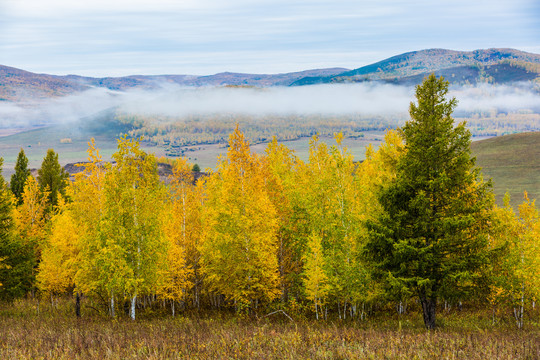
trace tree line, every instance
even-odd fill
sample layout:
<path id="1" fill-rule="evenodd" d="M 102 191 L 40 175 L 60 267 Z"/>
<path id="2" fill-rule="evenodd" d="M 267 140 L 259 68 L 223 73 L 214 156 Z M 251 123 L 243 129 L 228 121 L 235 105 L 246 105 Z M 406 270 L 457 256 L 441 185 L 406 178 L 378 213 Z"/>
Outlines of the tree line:
<path id="1" fill-rule="evenodd" d="M 470 154 L 470 134 L 464 123 L 456 124 L 451 116 L 457 101 L 446 98 L 449 83 L 432 75 L 416 88 L 416 103 L 410 103 L 410 120 L 398 131 L 388 130 L 379 149 L 367 148 L 366 160 L 358 164 L 342 144 L 343 134 L 335 134 L 336 145 L 329 146 L 314 136 L 310 143 L 309 160 L 305 163 L 276 139 L 269 143 L 264 156 L 253 153 L 238 126 L 230 136 L 227 155 L 220 159 L 216 170 L 195 181 L 191 166 L 184 158 L 176 159 L 168 186 L 159 181 L 156 157 L 141 150 L 137 140 L 121 137 L 112 163 L 103 162 L 93 140 L 89 144 L 89 161 L 71 183 L 58 163 L 58 155 L 49 150 L 36 179 L 27 173 L 27 161 L 22 150 L 9 186 L 0 178 L 0 297 L 7 299 L 38 294 L 54 297 L 72 293 L 76 300 L 76 311 L 79 316 L 81 297 L 102 304 L 113 318 L 125 309 L 134 320 L 138 308 L 167 303 L 173 316 L 180 309 L 229 309 L 253 314 L 270 309 L 311 312 L 317 319 L 331 317 L 364 319 L 372 309 L 398 303 L 398 312 L 406 311 L 408 304 L 419 304 L 427 329 L 435 329 L 437 308 L 470 302 L 493 309 L 494 322 L 500 310 L 512 310 L 517 327 L 523 327 L 525 310 L 535 306 L 540 290 L 540 220 L 535 203 L 526 197 L 517 214 L 509 205 L 495 206 L 490 183 L 484 181 Z"/>

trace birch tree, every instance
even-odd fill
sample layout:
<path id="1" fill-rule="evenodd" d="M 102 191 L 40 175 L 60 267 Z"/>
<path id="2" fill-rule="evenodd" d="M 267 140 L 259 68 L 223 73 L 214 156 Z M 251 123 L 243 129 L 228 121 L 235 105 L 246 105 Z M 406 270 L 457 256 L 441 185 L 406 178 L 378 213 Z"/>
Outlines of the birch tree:
<path id="1" fill-rule="evenodd" d="M 137 297 L 143 295 L 156 292 L 158 286 L 160 270 L 166 263 L 167 245 L 163 232 L 162 215 L 164 204 L 164 189 L 159 180 L 155 157 L 141 150 L 138 141 L 123 137 L 118 140 L 118 151 L 112 156 L 116 163 L 106 175 L 104 186 L 104 214 L 100 231 L 102 254 L 99 265 L 106 271 L 108 289 L 120 294 L 125 293 L 130 299 L 130 316 L 135 321 Z"/>
<path id="2" fill-rule="evenodd" d="M 203 241 L 201 245 L 201 266 L 206 276 L 208 285 L 216 292 L 223 295 L 236 304 L 238 309 L 247 308 L 254 310 L 260 300 L 272 301 L 279 293 L 279 284 L 276 235 L 277 227 L 276 212 L 266 192 L 263 164 L 258 156 L 251 153 L 248 142 L 237 126 L 229 141 L 229 148 L 226 158 L 221 159 L 217 172 L 212 175 L 207 183 L 208 198 L 205 205 Z"/>

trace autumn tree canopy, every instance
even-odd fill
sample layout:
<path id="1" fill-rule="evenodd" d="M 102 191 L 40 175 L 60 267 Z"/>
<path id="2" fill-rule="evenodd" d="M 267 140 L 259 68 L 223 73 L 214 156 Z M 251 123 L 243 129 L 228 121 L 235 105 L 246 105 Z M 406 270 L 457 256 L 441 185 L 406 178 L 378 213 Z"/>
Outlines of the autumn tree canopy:
<path id="1" fill-rule="evenodd" d="M 221 160 L 217 171 L 208 181 L 208 197 L 204 222 L 205 226 L 201 248 L 201 256 L 202 264 L 208 283 L 212 289 L 232 300 L 240 307 L 252 308 L 260 300 L 273 300 L 279 293 L 276 231 L 277 225 L 276 211 L 266 191 L 263 164 L 259 156 L 251 153 L 248 142 L 238 128 L 230 137 L 227 157 Z"/>

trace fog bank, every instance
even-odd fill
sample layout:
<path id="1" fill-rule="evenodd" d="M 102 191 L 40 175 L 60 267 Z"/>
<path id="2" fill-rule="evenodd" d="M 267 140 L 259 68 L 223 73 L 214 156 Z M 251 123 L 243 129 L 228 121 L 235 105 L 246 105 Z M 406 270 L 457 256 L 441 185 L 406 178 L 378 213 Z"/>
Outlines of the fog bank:
<path id="1" fill-rule="evenodd" d="M 0 127 L 5 128 L 67 123 L 113 108 L 126 113 L 180 117 L 188 115 L 224 113 L 235 113 L 254 116 L 275 114 L 334 115 L 361 114 L 368 116 L 402 116 L 407 113 L 409 104 L 414 98 L 414 88 L 376 83 L 362 83 L 360 84 L 337 84 L 294 87 L 280 87 L 264 88 L 220 87 L 186 88 L 164 85 L 158 91 L 139 91 L 117 92 L 101 88 L 96 88 L 74 95 L 27 104 L 0 103 Z M 448 96 L 455 96 L 459 102 L 456 112 L 501 111 L 509 112 L 518 111 L 529 111 L 540 112 L 540 93 L 529 86 L 484 85 L 452 88 Z"/>

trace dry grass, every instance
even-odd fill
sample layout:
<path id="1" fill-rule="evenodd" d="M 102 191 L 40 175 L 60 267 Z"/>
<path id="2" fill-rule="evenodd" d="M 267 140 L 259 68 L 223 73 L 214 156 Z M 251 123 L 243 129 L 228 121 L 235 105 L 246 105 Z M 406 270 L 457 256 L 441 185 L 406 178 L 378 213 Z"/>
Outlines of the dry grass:
<path id="1" fill-rule="evenodd" d="M 485 178 L 493 178 L 493 182 L 494 190 L 498 204 L 502 205 L 502 200 L 506 191 L 510 192 L 511 198 L 511 205 L 516 207 L 523 202 L 523 192 L 527 191 L 531 199 L 540 199 L 540 145 L 540 132 L 530 132 L 496 137 L 486 140 L 475 142 L 471 145 L 473 155 L 477 157 L 477 165 L 481 167 Z"/>
<path id="2" fill-rule="evenodd" d="M 459 329 L 447 324 L 443 329 L 428 333 L 412 318 L 403 320 L 403 327 L 399 328 L 396 320 L 381 322 L 374 320 L 368 323 L 299 321 L 294 323 L 284 318 L 265 319 L 258 321 L 217 313 L 207 314 L 203 318 L 194 316 L 173 318 L 158 316 L 133 322 L 127 319 L 112 320 L 98 316 L 86 316 L 81 319 L 74 318 L 66 308 L 54 311 L 43 309 L 39 315 L 32 308 L 13 305 L 0 312 L 0 358 L 5 359 L 242 359 L 489 359 L 540 359 L 540 333 L 537 327 L 522 331 L 507 328 L 485 329 L 475 328 Z"/>

